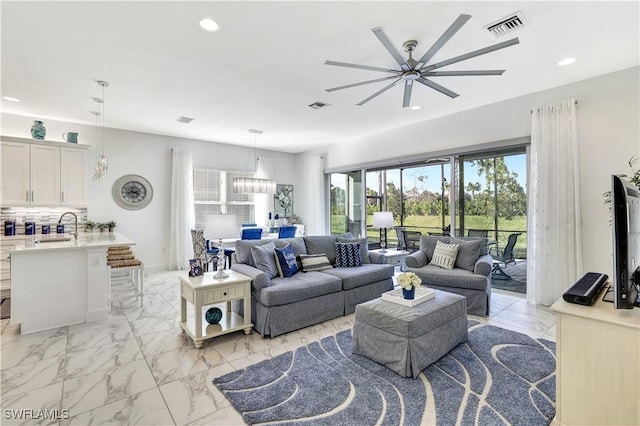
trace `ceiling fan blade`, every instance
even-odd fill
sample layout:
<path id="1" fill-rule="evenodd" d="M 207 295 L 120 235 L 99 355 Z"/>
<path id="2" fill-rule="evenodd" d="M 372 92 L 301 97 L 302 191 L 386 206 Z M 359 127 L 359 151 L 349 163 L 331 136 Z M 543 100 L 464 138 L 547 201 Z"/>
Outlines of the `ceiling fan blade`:
<path id="1" fill-rule="evenodd" d="M 385 72 L 398 73 L 402 71 L 385 68 L 354 64 L 349 63 L 326 60 L 325 63 L 327 65 L 339 66 L 346 67 L 362 69 L 376 71 Z"/>
<path id="2" fill-rule="evenodd" d="M 421 76 L 425 77 L 428 76 L 430 77 L 435 76 L 474 76 L 501 75 L 507 70 L 470 70 L 468 71 L 431 71 L 421 72 Z"/>
<path id="3" fill-rule="evenodd" d="M 406 60 L 398 50 L 393 44 L 386 33 L 382 27 L 376 27 L 371 29 L 371 30 L 376 36 L 401 67 L 405 71 L 409 70 L 410 68 L 406 62 Z"/>
<path id="4" fill-rule="evenodd" d="M 452 98 L 458 97 L 459 95 L 451 90 L 447 89 L 440 85 L 434 82 L 422 77 L 421 77 L 416 80 L 417 81 L 427 86 L 448 96 Z"/>
<path id="5" fill-rule="evenodd" d="M 405 80 L 405 86 L 403 102 L 403 108 L 409 107 L 410 105 L 410 101 L 412 92 L 413 82 L 412 80 Z"/>
<path id="6" fill-rule="evenodd" d="M 390 76 L 386 77 L 375 79 L 347 85 L 332 88 L 328 89 L 324 89 L 328 92 L 330 92 L 344 89 L 358 86 L 377 82 L 384 81 L 390 79 L 397 78 L 397 76 Z"/>
<path id="7" fill-rule="evenodd" d="M 401 79 L 402 78 L 398 78 L 398 79 L 386 86 L 360 102 L 356 105 L 360 106 L 364 105 L 366 103 L 384 92 L 388 90 L 397 84 Z"/>
<path id="8" fill-rule="evenodd" d="M 449 59 L 424 67 L 421 71 L 429 71 L 462 61 L 491 52 L 514 45 L 519 44 L 519 40 L 517 37 L 512 39 L 474 51 Z"/>
<path id="9" fill-rule="evenodd" d="M 462 14 L 458 16 L 458 17 L 432 46 L 429 49 L 420 59 L 417 67 L 420 68 L 425 64 L 448 42 L 465 24 L 471 17 L 471 15 Z"/>

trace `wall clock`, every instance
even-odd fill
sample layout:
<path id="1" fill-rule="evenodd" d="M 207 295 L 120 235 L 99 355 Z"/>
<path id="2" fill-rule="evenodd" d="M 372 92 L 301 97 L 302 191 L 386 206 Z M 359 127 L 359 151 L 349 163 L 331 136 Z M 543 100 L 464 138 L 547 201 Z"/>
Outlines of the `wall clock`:
<path id="1" fill-rule="evenodd" d="M 126 209 L 134 210 L 143 208 L 149 204 L 153 196 L 153 190 L 150 182 L 143 177 L 138 175 L 124 175 L 115 182 L 112 189 L 112 195 L 117 204 Z"/>

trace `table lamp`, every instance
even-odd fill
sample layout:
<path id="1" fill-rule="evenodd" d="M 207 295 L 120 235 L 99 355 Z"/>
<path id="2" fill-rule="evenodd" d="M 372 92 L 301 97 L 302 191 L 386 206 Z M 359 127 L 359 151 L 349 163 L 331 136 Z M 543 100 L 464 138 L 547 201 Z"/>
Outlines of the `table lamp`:
<path id="1" fill-rule="evenodd" d="M 373 228 L 384 229 L 384 238 L 381 238 L 380 244 L 381 248 L 380 252 L 385 254 L 386 250 L 386 245 L 387 237 L 386 228 L 394 228 L 394 221 L 392 212 L 385 211 L 373 212 Z"/>
<path id="2" fill-rule="evenodd" d="M 218 239 L 217 272 L 212 276 L 217 279 L 227 278 L 228 274 L 224 272 L 224 251 L 222 239 L 238 237 L 238 231 L 236 215 L 230 214 L 217 214 L 215 215 L 207 215 L 206 217 L 204 235 L 206 238 L 213 239 Z"/>

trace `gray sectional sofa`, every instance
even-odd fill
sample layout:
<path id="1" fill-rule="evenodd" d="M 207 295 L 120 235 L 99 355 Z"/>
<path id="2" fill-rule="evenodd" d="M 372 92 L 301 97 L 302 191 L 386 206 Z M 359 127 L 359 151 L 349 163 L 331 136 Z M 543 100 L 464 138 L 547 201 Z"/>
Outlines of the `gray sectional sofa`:
<path id="1" fill-rule="evenodd" d="M 490 311 L 491 283 L 490 275 L 493 261 L 487 250 L 487 239 L 480 237 L 465 237 L 429 236 L 421 236 L 419 251 L 411 254 L 405 258 L 406 270 L 417 274 L 422 280 L 423 285 L 433 288 L 465 296 L 467 300 L 467 313 L 482 316 L 488 316 Z M 446 269 L 430 264 L 438 240 L 448 244 L 460 244 L 454 268 Z"/>
<path id="2" fill-rule="evenodd" d="M 269 267 L 264 265 L 262 259 L 253 256 L 257 251 L 253 246 L 274 243 L 275 247 L 283 247 L 290 244 L 297 256 L 324 253 L 331 264 L 335 266 L 336 258 L 335 242 L 347 242 L 352 235 L 347 234 L 339 236 L 311 236 L 269 240 L 243 240 L 237 241 L 231 269 L 248 276 L 252 278 L 251 290 L 252 321 L 256 330 L 264 336 L 275 336 L 345 315 L 353 313 L 357 304 L 380 297 L 383 292 L 393 289 L 394 265 L 374 263 L 380 260 L 373 253 L 369 254 L 366 245 L 366 239 L 360 239 L 362 264 L 356 267 L 334 267 L 322 271 L 298 272 L 290 277 L 270 277 Z M 238 301 L 231 304 L 234 311 L 243 314 L 243 304 Z"/>

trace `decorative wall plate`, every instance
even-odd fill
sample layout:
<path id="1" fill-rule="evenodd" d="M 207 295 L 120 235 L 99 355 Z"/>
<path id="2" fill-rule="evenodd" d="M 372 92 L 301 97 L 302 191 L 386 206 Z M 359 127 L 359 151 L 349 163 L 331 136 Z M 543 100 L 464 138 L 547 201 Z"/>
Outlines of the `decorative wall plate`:
<path id="1" fill-rule="evenodd" d="M 138 175 L 124 175 L 115 182 L 112 189 L 112 195 L 117 204 L 126 209 L 134 210 L 143 208 L 149 204 L 153 196 L 153 189 L 149 181 L 143 177 Z"/>

